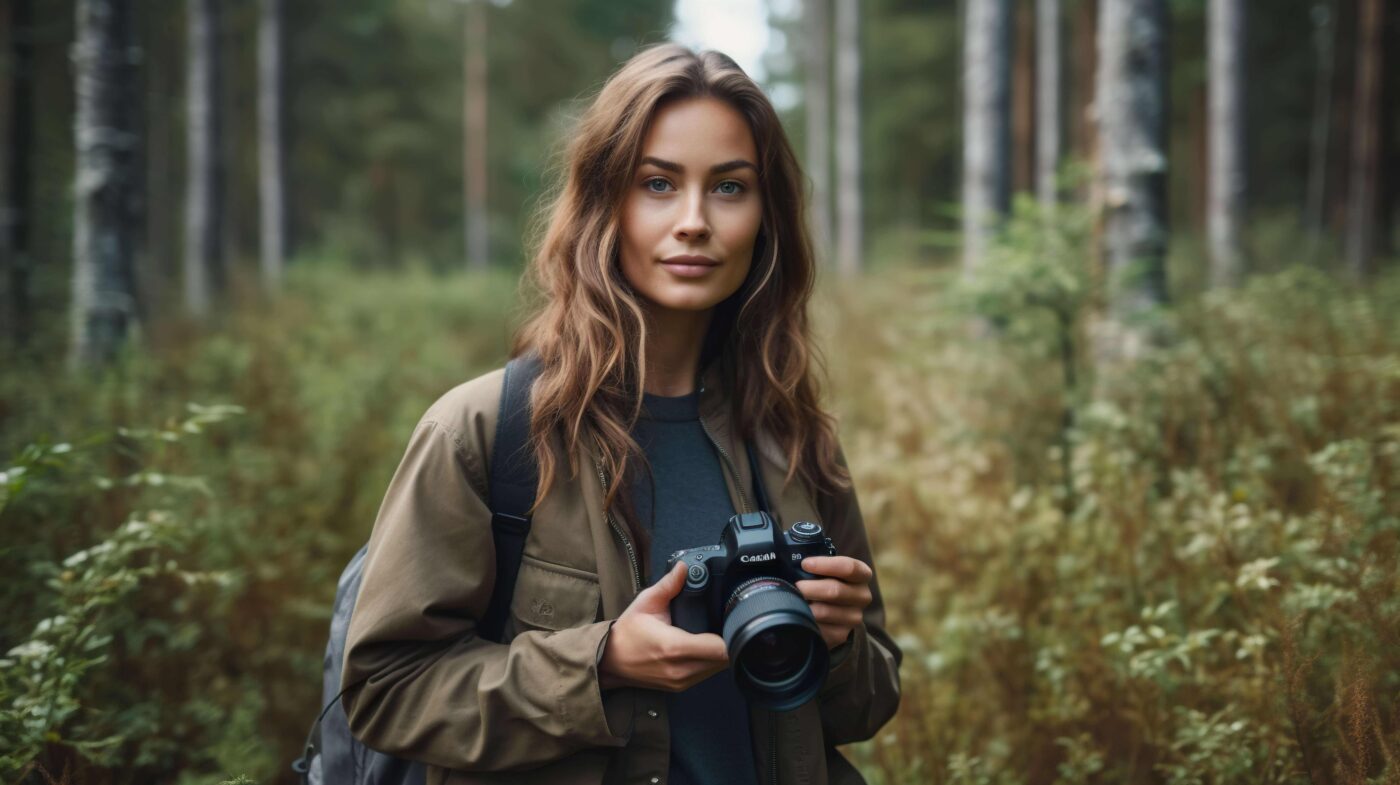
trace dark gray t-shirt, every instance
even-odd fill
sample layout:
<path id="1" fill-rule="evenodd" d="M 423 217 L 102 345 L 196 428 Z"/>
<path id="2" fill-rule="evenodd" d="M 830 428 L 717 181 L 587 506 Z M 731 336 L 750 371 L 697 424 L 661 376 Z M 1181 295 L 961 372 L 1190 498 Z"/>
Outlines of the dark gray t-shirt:
<path id="1" fill-rule="evenodd" d="M 649 525 L 652 538 L 650 564 L 653 581 L 662 574 L 668 556 L 675 550 L 718 543 L 721 531 L 734 511 L 724 482 L 720 457 L 698 419 L 699 392 L 677 397 L 644 395 L 644 412 L 633 433 L 647 456 L 655 482 L 654 490 L 644 471 L 638 473 L 630 491 L 640 520 Z M 732 671 L 725 670 L 684 692 L 668 694 L 671 753 L 667 782 L 671 785 L 756 785 L 747 702 L 734 684 Z"/>

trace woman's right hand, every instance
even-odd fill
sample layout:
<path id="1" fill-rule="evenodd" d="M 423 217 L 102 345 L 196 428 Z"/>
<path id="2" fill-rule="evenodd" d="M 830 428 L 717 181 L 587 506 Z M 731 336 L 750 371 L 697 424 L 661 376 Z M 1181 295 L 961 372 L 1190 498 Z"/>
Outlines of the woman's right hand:
<path id="1" fill-rule="evenodd" d="M 628 686 L 680 692 L 725 669 L 729 664 L 726 647 L 721 637 L 713 633 L 693 634 L 672 626 L 668 603 L 684 588 L 686 565 L 678 562 L 671 571 L 653 585 L 639 593 L 613 625 L 608 635 L 599 669 L 600 686 L 604 689 Z"/>

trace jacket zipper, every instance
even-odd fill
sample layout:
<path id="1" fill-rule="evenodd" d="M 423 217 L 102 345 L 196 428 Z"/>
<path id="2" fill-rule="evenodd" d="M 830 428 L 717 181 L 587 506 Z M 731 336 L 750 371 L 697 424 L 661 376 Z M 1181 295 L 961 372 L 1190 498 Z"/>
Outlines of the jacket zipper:
<path id="1" fill-rule="evenodd" d="M 748 502 L 744 486 L 730 457 L 725 449 L 712 434 L 703 416 L 699 419 L 704 432 L 719 453 L 732 478 L 739 495 L 742 507 L 742 512 L 748 512 L 752 511 Z M 704 394 L 705 388 L 702 383 L 699 387 L 699 393 Z"/>
<path id="2" fill-rule="evenodd" d="M 604 512 L 605 518 L 614 532 L 618 536 L 625 548 L 632 571 L 634 592 L 639 593 L 642 589 L 640 572 L 634 546 L 623 530 L 617 523 L 610 511 L 605 508 Z M 594 462 L 603 490 L 604 498 L 606 498 L 608 490 L 608 483 L 606 475 L 600 462 L 595 457 Z"/>

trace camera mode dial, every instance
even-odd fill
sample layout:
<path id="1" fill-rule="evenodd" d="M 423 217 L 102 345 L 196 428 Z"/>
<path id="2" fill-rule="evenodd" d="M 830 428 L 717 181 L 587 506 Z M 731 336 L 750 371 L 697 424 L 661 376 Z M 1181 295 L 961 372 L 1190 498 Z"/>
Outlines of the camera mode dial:
<path id="1" fill-rule="evenodd" d="M 703 588 L 709 577 L 709 572 L 706 566 L 702 563 L 697 562 L 690 565 L 687 572 L 686 585 L 686 589 L 697 590 Z"/>

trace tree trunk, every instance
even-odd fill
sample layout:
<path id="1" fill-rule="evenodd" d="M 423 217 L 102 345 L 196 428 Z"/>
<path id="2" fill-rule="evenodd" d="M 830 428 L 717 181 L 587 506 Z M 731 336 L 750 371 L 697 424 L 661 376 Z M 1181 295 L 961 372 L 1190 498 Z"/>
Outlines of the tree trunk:
<path id="1" fill-rule="evenodd" d="M 1037 0 L 1036 15 L 1037 86 L 1036 91 L 1037 118 L 1036 125 L 1036 190 L 1039 202 L 1047 218 L 1053 216 L 1058 200 L 1057 178 L 1062 146 L 1061 93 L 1060 0 Z"/>
<path id="2" fill-rule="evenodd" d="M 1208 87 L 1209 103 L 1208 229 L 1210 250 L 1210 284 L 1214 287 L 1236 287 L 1243 281 L 1244 265 L 1240 234 L 1246 203 L 1246 176 L 1244 110 L 1246 15 L 1244 0 L 1211 0 L 1209 7 L 1208 55 L 1209 63 Z"/>
<path id="3" fill-rule="evenodd" d="M 30 164 L 34 143 L 34 80 L 33 11 L 32 0 L 14 0 L 0 8 L 9 61 L 2 100 L 5 109 L 0 152 L 3 157 L 3 169 L 0 173 L 0 264 L 4 277 L 0 284 L 4 288 L 3 307 L 0 311 L 9 315 L 1 326 L 15 348 L 27 347 L 32 331 L 29 293 L 32 258 L 29 240 L 33 209 Z"/>
<path id="4" fill-rule="evenodd" d="M 1313 11 L 1314 45 L 1317 72 L 1314 91 L 1308 174 L 1304 222 L 1311 246 L 1315 249 L 1325 231 L 1326 179 L 1330 146 L 1331 116 L 1333 109 L 1332 95 L 1335 66 L 1335 41 L 1337 25 L 1336 10 L 1333 1 L 1315 6 Z"/>
<path id="5" fill-rule="evenodd" d="M 836 165 L 838 181 L 843 185 L 836 193 L 837 228 L 837 264 L 840 275 L 847 278 L 856 276 L 863 266 L 860 116 L 860 51 L 859 0 L 836 0 L 835 83 L 836 123 Z"/>
<path id="6" fill-rule="evenodd" d="M 1379 172 L 1380 66 L 1380 37 L 1384 21 L 1384 0 L 1362 0 L 1357 30 L 1358 43 L 1356 84 L 1353 111 L 1351 162 L 1347 216 L 1346 254 L 1349 271 L 1357 280 L 1371 275 L 1375 241 L 1377 176 Z"/>
<path id="7" fill-rule="evenodd" d="M 1017 7 L 1024 8 L 1025 4 L 1019 0 L 1013 0 L 1012 9 L 1013 42 L 1009 56 L 1012 70 L 1012 108 L 1011 115 L 1012 137 L 1012 193 L 1035 190 L 1036 185 L 1036 59 L 1037 55 L 1036 44 L 1037 28 L 1034 13 L 1017 12 Z"/>
<path id="8" fill-rule="evenodd" d="M 808 174 L 812 182 L 812 192 L 809 216 L 816 256 L 823 261 L 830 259 L 832 238 L 832 213 L 830 192 L 831 170 L 831 59 L 830 0 L 807 0 L 803 10 L 806 39 L 803 43 L 805 60 L 805 75 L 806 153 Z"/>
<path id="9" fill-rule="evenodd" d="M 465 47 L 464 68 L 464 169 L 466 250 L 468 268 L 483 269 L 489 264 L 489 246 L 487 212 L 487 147 L 488 91 L 486 50 L 487 36 L 486 0 L 467 0 L 464 27 Z"/>
<path id="10" fill-rule="evenodd" d="M 222 292 L 225 280 L 222 264 L 221 219 L 222 162 L 220 153 L 218 0 L 189 0 L 187 5 L 188 21 L 187 86 L 186 92 L 187 154 L 184 266 L 186 307 L 193 316 L 203 319 L 210 315 L 213 302 Z"/>
<path id="11" fill-rule="evenodd" d="M 76 40 L 72 52 L 77 103 L 75 118 L 74 263 L 72 283 L 70 367 L 76 370 L 97 368 L 112 362 L 136 326 L 138 313 L 134 269 L 136 229 L 140 222 L 137 165 L 139 143 L 134 114 L 138 55 L 135 44 L 129 0 L 78 0 L 76 11 Z"/>
<path id="12" fill-rule="evenodd" d="M 1010 199 L 1011 5 L 1010 0 L 976 0 L 967 5 L 963 79 L 964 111 L 962 204 L 964 251 L 963 272 L 968 275 L 980 265 L 989 238 L 998 222 L 1009 211 Z"/>
<path id="13" fill-rule="evenodd" d="M 270 291 L 279 291 L 284 270 L 286 250 L 286 185 L 283 125 L 283 45 L 284 0 L 262 0 L 258 39 L 258 76 L 261 273 L 264 287 Z"/>
<path id="14" fill-rule="evenodd" d="M 1143 319 L 1167 300 L 1165 269 L 1167 242 L 1166 180 L 1168 163 L 1165 140 L 1167 111 L 1166 0 L 1106 0 L 1100 4 L 1098 86 L 1096 104 L 1099 116 L 1104 209 L 1104 257 L 1109 319 L 1099 347 L 1101 358 L 1133 359 L 1151 336 Z"/>
<path id="15" fill-rule="evenodd" d="M 138 265 L 138 284 L 144 306 L 153 314 L 180 309 L 181 253 L 183 218 L 173 206 L 181 203 L 183 185 L 178 157 L 182 153 L 183 59 L 185 36 L 183 15 L 169 13 L 165 7 L 157 8 L 145 3 L 139 16 L 143 48 L 143 154 L 145 203 L 155 207 L 146 211 L 141 261 Z"/>

